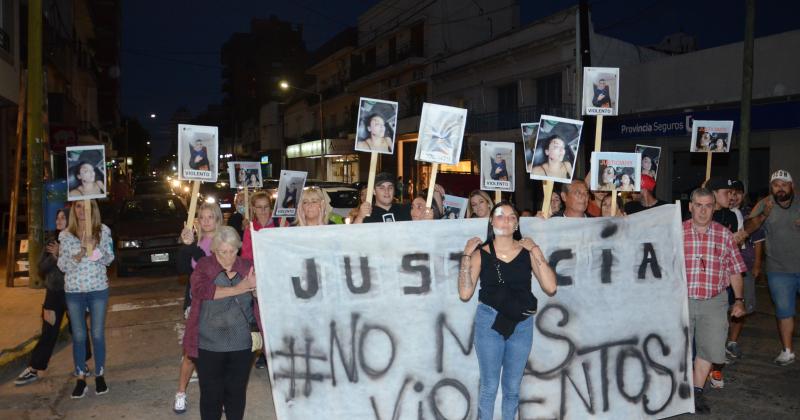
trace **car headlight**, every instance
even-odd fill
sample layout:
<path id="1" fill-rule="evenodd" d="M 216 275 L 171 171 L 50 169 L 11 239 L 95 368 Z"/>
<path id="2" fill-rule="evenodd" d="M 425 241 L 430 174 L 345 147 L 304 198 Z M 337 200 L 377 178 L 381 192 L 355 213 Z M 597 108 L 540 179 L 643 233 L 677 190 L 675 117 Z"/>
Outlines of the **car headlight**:
<path id="1" fill-rule="evenodd" d="M 137 240 L 124 240 L 120 242 L 120 247 L 123 248 L 140 248 L 141 246 L 141 241 Z"/>
<path id="2" fill-rule="evenodd" d="M 210 196 L 205 199 L 206 204 L 207 203 L 211 203 L 212 204 L 216 202 L 216 199 L 214 197 Z"/>
<path id="3" fill-rule="evenodd" d="M 179 187 L 181 185 L 180 181 L 176 180 L 172 180 L 171 183 L 172 187 L 175 188 Z"/>

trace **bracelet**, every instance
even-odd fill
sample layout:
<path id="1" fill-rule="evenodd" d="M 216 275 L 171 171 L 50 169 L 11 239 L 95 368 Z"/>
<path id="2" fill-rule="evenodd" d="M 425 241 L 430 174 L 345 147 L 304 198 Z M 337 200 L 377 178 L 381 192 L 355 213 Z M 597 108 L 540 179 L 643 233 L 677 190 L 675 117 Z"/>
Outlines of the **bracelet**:
<path id="1" fill-rule="evenodd" d="M 467 257 L 465 258 L 469 258 L 467 259 L 471 258 L 471 255 L 470 254 L 462 253 L 462 258 Z"/>

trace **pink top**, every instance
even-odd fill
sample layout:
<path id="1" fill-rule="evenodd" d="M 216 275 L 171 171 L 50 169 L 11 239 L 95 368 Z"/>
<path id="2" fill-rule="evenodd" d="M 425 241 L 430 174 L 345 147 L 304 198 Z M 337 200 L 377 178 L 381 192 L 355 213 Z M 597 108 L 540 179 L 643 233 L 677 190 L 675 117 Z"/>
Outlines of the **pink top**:
<path id="1" fill-rule="evenodd" d="M 206 256 L 211 255 L 211 245 L 213 236 L 209 236 L 198 241 L 197 246 L 203 250 Z M 196 269 L 195 268 L 198 262 L 193 259 L 192 258 L 191 263 L 192 269 Z"/>
<path id="2" fill-rule="evenodd" d="M 252 239 L 249 226 L 246 226 L 244 229 L 241 252 L 241 258 L 253 261 Z M 273 228 L 277 227 L 274 223 L 271 217 L 268 224 L 264 226 L 259 223 L 258 220 L 253 220 L 252 224 L 255 231 L 258 231 L 264 228 Z"/>

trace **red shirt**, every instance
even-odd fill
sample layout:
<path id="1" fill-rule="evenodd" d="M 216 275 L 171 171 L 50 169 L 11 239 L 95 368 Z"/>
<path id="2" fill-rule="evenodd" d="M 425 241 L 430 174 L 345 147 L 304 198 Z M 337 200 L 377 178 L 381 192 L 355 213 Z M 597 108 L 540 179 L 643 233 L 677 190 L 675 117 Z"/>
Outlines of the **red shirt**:
<path id="1" fill-rule="evenodd" d="M 745 264 L 729 230 L 717 223 L 712 221 L 705 234 L 698 233 L 694 228 L 690 219 L 683 223 L 684 252 L 687 278 L 688 295 L 690 299 L 706 300 L 714 297 L 727 288 L 730 283 L 730 276 L 747 270 Z"/>
<path id="2" fill-rule="evenodd" d="M 252 239 L 249 226 L 245 226 L 244 231 L 240 256 L 245 259 L 252 261 L 253 259 Z M 263 228 L 274 228 L 276 227 L 271 217 L 268 225 L 262 226 L 257 220 L 253 220 L 252 224 L 255 231 L 259 231 Z"/>

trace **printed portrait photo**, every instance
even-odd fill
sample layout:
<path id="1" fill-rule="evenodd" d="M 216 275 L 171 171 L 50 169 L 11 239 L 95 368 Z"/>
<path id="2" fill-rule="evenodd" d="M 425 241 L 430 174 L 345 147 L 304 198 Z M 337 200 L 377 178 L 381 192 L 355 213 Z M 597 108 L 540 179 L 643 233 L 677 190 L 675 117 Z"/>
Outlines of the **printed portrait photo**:
<path id="1" fill-rule="evenodd" d="M 218 127 L 178 124 L 178 157 L 179 179 L 196 181 L 216 182 L 218 174 Z"/>
<path id="2" fill-rule="evenodd" d="M 466 109 L 427 103 L 423 103 L 415 160 L 452 165 L 457 164 L 460 156 L 467 115 Z"/>
<path id="3" fill-rule="evenodd" d="M 273 217 L 295 217 L 298 204 L 301 198 L 307 175 L 307 172 L 301 171 L 295 171 L 283 170 L 281 174 L 278 187 L 278 195 L 276 199 Z"/>
<path id="4" fill-rule="evenodd" d="M 67 166 L 67 201 L 74 201 L 88 199 L 99 199 L 107 196 L 107 188 L 105 154 L 104 145 L 93 145 L 91 146 L 75 146 L 66 148 Z"/>
<path id="5" fill-rule="evenodd" d="M 619 68 L 591 67 L 584 67 L 583 92 L 583 115 L 618 115 L 619 82 Z"/>
<path id="6" fill-rule="evenodd" d="M 449 195 L 445 194 L 443 198 L 443 206 L 444 210 L 443 219 L 461 219 L 465 218 L 468 202 L 467 198 Z"/>
<path id="7" fill-rule="evenodd" d="M 376 152 L 386 154 L 392 154 L 394 149 L 398 111 L 398 103 L 384 100 L 368 98 L 360 98 L 356 132 L 356 137 L 355 150 L 363 152 Z"/>
<path id="8" fill-rule="evenodd" d="M 731 144 L 733 128 L 733 121 L 716 121 L 694 120 L 692 124 L 692 138 L 690 148 L 690 152 L 707 152 L 724 153 L 729 152 Z"/>
<path id="9" fill-rule="evenodd" d="M 579 146 L 583 122 L 579 120 L 575 120 L 545 115 L 541 116 L 537 133 L 531 173 L 531 179 L 542 180 L 547 180 L 564 183 L 570 183 L 572 179 Z"/>
<path id="10" fill-rule="evenodd" d="M 637 144 L 635 147 L 635 153 L 639 153 L 641 156 L 641 174 L 650 176 L 655 180 L 657 180 L 661 150 L 661 147 Z"/>
<path id="11" fill-rule="evenodd" d="M 641 179 L 641 162 L 640 155 L 636 153 L 600 152 L 593 152 L 591 158 L 591 190 L 596 191 L 610 191 L 614 190 L 623 192 L 640 191 Z"/>
<path id="12" fill-rule="evenodd" d="M 536 136 L 539 124 L 537 123 L 521 123 L 521 129 L 526 167 L 526 172 L 531 173 L 533 166 L 533 159 L 535 152 L 535 148 Z"/>
<path id="13" fill-rule="evenodd" d="M 514 191 L 514 143 L 500 142 L 481 141 L 481 189 L 486 190 Z"/>
<path id="14" fill-rule="evenodd" d="M 261 166 L 259 162 L 228 162 L 228 170 L 231 188 L 258 188 L 262 187 L 263 183 L 261 170 Z"/>

